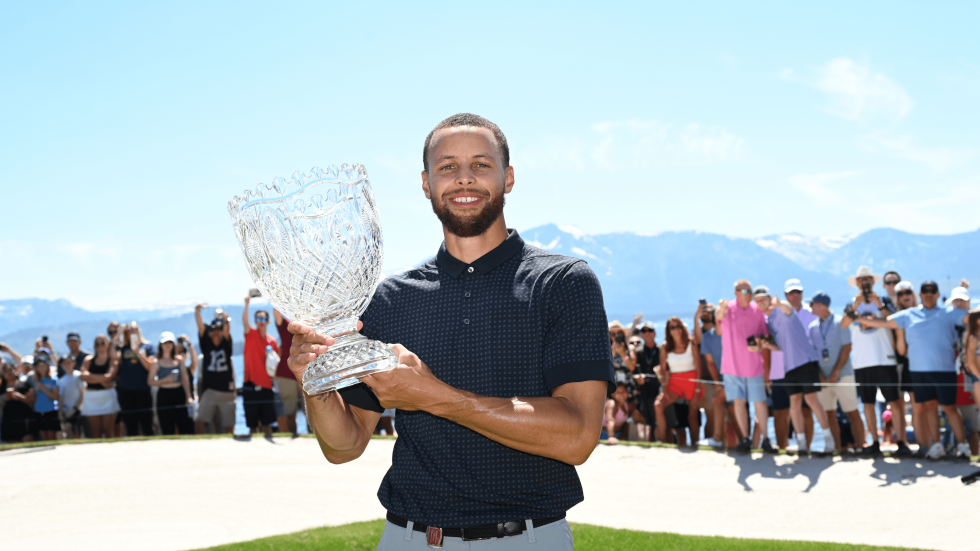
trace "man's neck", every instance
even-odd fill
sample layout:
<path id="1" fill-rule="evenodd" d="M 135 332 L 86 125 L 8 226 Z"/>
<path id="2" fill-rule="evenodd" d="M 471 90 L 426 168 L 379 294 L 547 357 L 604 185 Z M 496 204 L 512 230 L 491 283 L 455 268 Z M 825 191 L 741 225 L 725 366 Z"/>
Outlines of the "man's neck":
<path id="1" fill-rule="evenodd" d="M 826 320 L 831 317 L 829 313 L 827 313 L 822 316 L 818 317 L 821 321 L 822 322 Z"/>
<path id="2" fill-rule="evenodd" d="M 799 304 L 801 305 L 797 305 L 793 306 L 794 310 L 798 312 L 801 311 L 802 307 L 802 303 Z"/>
<path id="3" fill-rule="evenodd" d="M 260 327 L 256 329 L 259 333 L 261 337 L 265 338 L 267 334 L 267 329 L 264 327 Z"/>
<path id="4" fill-rule="evenodd" d="M 469 264 L 480 258 L 494 249 L 506 240 L 508 232 L 502 213 L 495 222 L 482 234 L 472 237 L 460 237 L 451 233 L 443 226 L 447 252 L 455 258 L 464 263 Z"/>
<path id="5" fill-rule="evenodd" d="M 706 332 L 711 330 L 714 328 L 715 324 L 714 322 L 702 322 L 702 331 Z"/>

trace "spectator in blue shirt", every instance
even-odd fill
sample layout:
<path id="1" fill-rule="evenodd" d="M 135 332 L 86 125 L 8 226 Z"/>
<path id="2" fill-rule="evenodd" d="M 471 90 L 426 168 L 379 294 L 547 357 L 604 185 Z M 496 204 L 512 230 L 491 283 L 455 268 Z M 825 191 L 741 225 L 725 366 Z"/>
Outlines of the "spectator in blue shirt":
<path id="1" fill-rule="evenodd" d="M 837 403 L 849 419 L 855 445 L 860 452 L 864 442 L 864 426 L 859 410 L 853 368 L 850 363 L 851 341 L 850 331 L 841 328 L 841 318 L 830 311 L 831 298 L 827 293 L 818 292 L 810 300 L 811 311 L 818 317 L 808 327 L 809 337 L 817 352 L 821 373 L 820 378 L 822 384 L 830 383 L 817 394 L 822 408 L 826 411 L 831 429 L 837 448 L 841 449 L 840 427 L 836 418 Z"/>
<path id="2" fill-rule="evenodd" d="M 939 287 L 935 281 L 927 280 L 920 287 L 921 305 L 892 314 L 887 320 L 860 318 L 857 322 L 869 327 L 886 327 L 896 330 L 899 353 L 907 353 L 916 399 L 915 407 L 919 408 L 924 427 L 932 444 L 925 457 L 939 460 L 946 452 L 940 440 L 938 406 L 942 407 L 959 444 L 954 452 L 957 457 L 970 457 L 970 450 L 965 438 L 962 418 L 956 404 L 956 392 L 957 376 L 955 358 L 955 347 L 958 339 L 957 328 L 965 326 L 969 295 L 954 297 L 949 306 L 943 307 L 939 305 Z"/>
<path id="3" fill-rule="evenodd" d="M 712 303 L 706 302 L 698 307 L 694 317 L 694 338 L 699 347 L 702 356 L 703 376 L 717 382 L 703 385 L 704 395 L 700 402 L 706 413 L 705 434 L 708 435 L 707 445 L 718 448 L 723 446 L 724 438 L 725 419 L 727 408 L 722 376 L 720 372 L 722 353 L 722 337 L 717 334 L 715 319 L 715 307 Z"/>
<path id="4" fill-rule="evenodd" d="M 39 421 L 40 440 L 55 440 L 61 429 L 56 403 L 59 398 L 58 380 L 51 376 L 50 360 L 47 354 L 35 354 L 32 385 L 37 392 L 37 396 L 34 405 L 35 412 L 39 415 Z"/>

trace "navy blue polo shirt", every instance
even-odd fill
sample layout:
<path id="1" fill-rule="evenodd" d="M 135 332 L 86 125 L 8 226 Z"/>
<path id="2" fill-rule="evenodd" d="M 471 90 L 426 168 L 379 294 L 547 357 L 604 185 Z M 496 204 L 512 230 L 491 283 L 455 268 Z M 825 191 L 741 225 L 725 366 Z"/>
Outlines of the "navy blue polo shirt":
<path id="1" fill-rule="evenodd" d="M 610 346 L 600 283 L 586 262 L 526 245 L 515 230 L 509 230 L 509 237 L 495 249 L 468 265 L 449 255 L 444 243 L 435 257 L 418 268 L 382 281 L 363 317 L 363 336 L 389 343 L 400 343 L 418 356 L 440 380 L 456 388 L 491 397 L 545 397 L 552 389 L 567 383 L 594 380 L 613 382 Z M 398 437 L 393 452 L 392 464 L 377 494 L 386 510 L 413 521 L 441 527 L 461 527 L 559 515 L 585 498 L 574 466 L 556 460 L 517 451 L 451 421 L 424 412 L 399 410 L 396 414 Z M 383 411 L 376 397 L 363 383 L 339 391 L 348 404 L 378 412 Z"/>

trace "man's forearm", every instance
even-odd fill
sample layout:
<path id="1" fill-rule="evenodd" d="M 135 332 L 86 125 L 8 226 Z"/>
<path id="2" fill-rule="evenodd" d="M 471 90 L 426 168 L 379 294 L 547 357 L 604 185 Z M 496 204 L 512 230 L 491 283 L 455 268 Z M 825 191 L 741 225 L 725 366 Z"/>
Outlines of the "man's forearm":
<path id="1" fill-rule="evenodd" d="M 584 463 L 594 449 L 600 432 L 602 412 L 601 404 L 604 400 L 606 383 L 602 381 L 589 381 L 590 385 L 584 396 L 577 396 L 575 400 L 562 396 L 526 398 L 502 398 L 482 396 L 445 385 L 434 391 L 434 403 L 424 409 L 434 415 L 445 418 L 471 429 L 497 442 L 520 451 L 576 465 Z M 587 407 L 594 401 L 596 408 Z"/>
<path id="2" fill-rule="evenodd" d="M 304 394 L 307 415 L 324 456 L 332 463 L 343 463 L 355 459 L 361 455 L 369 442 L 374 427 L 365 427 L 365 422 L 360 413 L 344 401 L 338 392 L 331 392 L 325 396 L 310 397 Z"/>

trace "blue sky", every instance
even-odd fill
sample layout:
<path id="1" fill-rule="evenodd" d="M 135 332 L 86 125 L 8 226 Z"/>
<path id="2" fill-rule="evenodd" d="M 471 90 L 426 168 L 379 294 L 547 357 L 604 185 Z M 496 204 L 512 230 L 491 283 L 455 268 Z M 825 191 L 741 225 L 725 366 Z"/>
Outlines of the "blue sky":
<path id="1" fill-rule="evenodd" d="M 505 210 L 509 226 L 524 229 L 551 222 L 578 226 L 587 232 L 697 230 L 749 237 L 788 232 L 829 236 L 887 226 L 920 233 L 953 233 L 977 229 L 980 209 L 980 58 L 975 29 L 980 10 L 974 2 L 935 8 L 909 3 L 821 3 L 817 6 L 650 3 L 342 3 L 86 3 L 0 3 L 0 171 L 5 199 L 0 221 L 0 255 L 6 271 L 0 298 L 64 298 L 90 309 L 189 301 L 238 302 L 250 285 L 231 230 L 225 203 L 243 189 L 317 165 L 358 161 L 368 167 L 386 231 L 386 270 L 403 268 L 435 253 L 442 231 L 420 189 L 421 149 L 425 135 L 439 120 L 459 111 L 476 112 L 498 123 L 509 138 L 517 183 Z"/>

